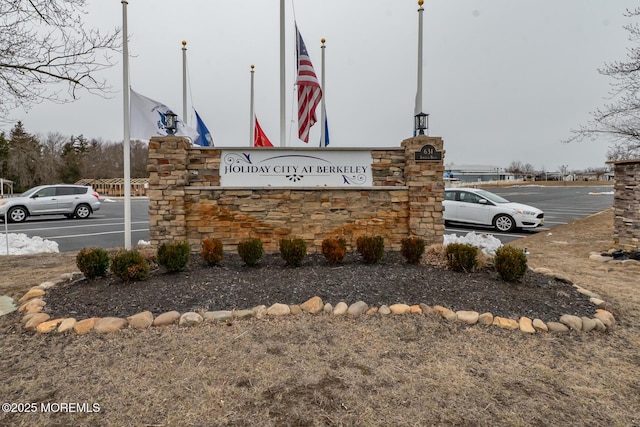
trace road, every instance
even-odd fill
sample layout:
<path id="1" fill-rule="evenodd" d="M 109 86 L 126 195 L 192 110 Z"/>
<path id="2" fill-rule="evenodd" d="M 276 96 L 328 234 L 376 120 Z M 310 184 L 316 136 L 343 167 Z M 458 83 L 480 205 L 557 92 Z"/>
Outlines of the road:
<path id="1" fill-rule="evenodd" d="M 612 187 L 559 187 L 515 186 L 486 189 L 513 201 L 528 204 L 542 209 L 545 213 L 545 226 L 532 231 L 505 234 L 494 232 L 492 228 L 455 226 L 447 227 L 445 233 L 463 235 L 473 230 L 493 235 L 504 243 L 533 233 L 547 231 L 555 226 L 610 208 L 613 202 Z M 61 252 L 78 251 L 84 247 L 96 247 L 111 248 L 124 246 L 124 204 L 122 200 L 103 201 L 101 209 L 86 220 L 68 219 L 63 216 L 34 217 L 21 224 L 8 223 L 9 233 L 23 233 L 30 237 L 37 236 L 57 242 Z M 134 197 L 131 204 L 132 220 L 132 245 L 141 240 L 149 241 L 148 199 Z M 4 226 L 0 223 L 0 233 L 4 233 Z"/>

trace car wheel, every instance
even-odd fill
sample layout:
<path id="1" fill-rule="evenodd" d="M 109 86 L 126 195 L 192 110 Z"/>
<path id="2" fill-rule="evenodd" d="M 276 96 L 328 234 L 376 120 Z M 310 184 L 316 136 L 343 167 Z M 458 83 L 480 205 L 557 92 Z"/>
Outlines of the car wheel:
<path id="1" fill-rule="evenodd" d="M 28 213 L 25 208 L 21 207 L 15 207 L 11 209 L 10 209 L 8 213 L 8 217 L 10 222 L 21 222 L 25 221 L 28 215 Z"/>
<path id="2" fill-rule="evenodd" d="M 79 218 L 80 219 L 85 219 L 89 217 L 91 213 L 91 209 L 86 205 L 82 204 L 77 206 L 74 212 L 75 217 Z"/>
<path id="3" fill-rule="evenodd" d="M 510 215 L 502 214 L 495 217 L 493 223 L 494 227 L 499 231 L 504 232 L 509 232 L 513 231 L 516 227 L 514 219 Z"/>

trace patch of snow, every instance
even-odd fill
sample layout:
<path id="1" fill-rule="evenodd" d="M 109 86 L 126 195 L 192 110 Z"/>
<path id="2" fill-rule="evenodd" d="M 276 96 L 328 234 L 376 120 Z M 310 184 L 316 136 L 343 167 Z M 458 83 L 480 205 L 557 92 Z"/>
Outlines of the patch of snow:
<path id="1" fill-rule="evenodd" d="M 494 255 L 497 249 L 502 246 L 501 241 L 492 235 L 489 235 L 484 233 L 478 234 L 473 231 L 463 236 L 458 236 L 455 234 L 444 235 L 443 245 L 445 246 L 451 243 L 471 244 L 472 245 L 481 248 L 482 252 L 488 255 Z"/>
<path id="2" fill-rule="evenodd" d="M 37 236 L 30 238 L 22 233 L 12 233 L 8 234 L 0 234 L 0 255 L 7 255 L 7 238 L 8 242 L 9 255 L 18 255 L 42 253 L 59 253 L 58 243 L 56 242 L 43 239 Z"/>
<path id="3" fill-rule="evenodd" d="M 589 192 L 588 195 L 614 195 L 614 193 L 613 191 L 610 191 L 606 192 Z"/>
<path id="4" fill-rule="evenodd" d="M 101 201 L 109 203 L 115 203 L 116 201 L 112 199 L 108 198 L 105 198 Z"/>
<path id="5" fill-rule="evenodd" d="M 139 240 L 137 243 L 138 246 L 149 246 L 151 242 L 143 240 Z"/>

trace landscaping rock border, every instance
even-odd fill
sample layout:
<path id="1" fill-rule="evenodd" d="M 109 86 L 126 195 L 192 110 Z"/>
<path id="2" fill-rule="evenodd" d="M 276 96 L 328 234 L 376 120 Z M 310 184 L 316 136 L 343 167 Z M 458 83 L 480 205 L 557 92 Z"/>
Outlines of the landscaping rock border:
<path id="1" fill-rule="evenodd" d="M 58 278 L 33 287 L 18 300 L 20 304 L 18 311 L 24 313 L 21 323 L 26 331 L 33 331 L 40 334 L 73 332 L 81 336 L 92 331 L 99 334 L 113 333 L 126 328 L 139 329 L 177 325 L 181 327 L 194 327 L 204 323 L 218 323 L 253 318 L 259 319 L 280 318 L 285 316 L 316 315 L 356 317 L 360 316 L 421 315 L 436 316 L 450 322 L 461 322 L 470 326 L 478 325 L 495 326 L 503 329 L 514 330 L 529 334 L 544 333 L 559 333 L 571 331 L 592 332 L 590 331 L 604 332 L 613 330 L 617 322 L 610 311 L 597 307 L 592 318 L 565 314 L 556 322 L 544 322 L 539 319 L 532 319 L 523 316 L 518 319 L 512 319 L 495 316 L 491 313 L 478 313 L 474 311 L 454 311 L 438 305 L 431 307 L 425 304 L 408 305 L 404 304 L 383 305 L 379 307 L 369 307 L 365 301 L 358 301 L 349 305 L 345 302 L 340 302 L 333 306 L 316 296 L 298 305 L 274 304 L 269 307 L 263 305 L 242 310 L 224 311 L 191 312 L 181 313 L 174 311 L 163 313 L 154 318 L 152 312 L 146 311 L 124 318 L 110 317 L 82 319 L 68 318 L 50 319 L 50 315 L 44 312 L 46 291 L 59 284 L 81 279 L 83 274 L 77 272 L 65 274 Z M 536 268 L 534 272 L 547 275 L 572 285 L 581 293 L 590 297 L 590 301 L 598 307 L 603 307 L 606 303 L 599 295 L 574 284 L 570 279 L 544 268 Z"/>

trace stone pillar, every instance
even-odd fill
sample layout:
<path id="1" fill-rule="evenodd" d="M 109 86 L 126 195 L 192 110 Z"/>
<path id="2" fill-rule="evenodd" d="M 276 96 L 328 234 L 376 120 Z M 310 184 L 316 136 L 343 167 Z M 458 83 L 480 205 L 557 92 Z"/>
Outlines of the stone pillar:
<path id="1" fill-rule="evenodd" d="M 149 179 L 149 189 L 150 245 L 155 248 L 165 242 L 186 240 L 187 235 L 185 224 L 185 187 L 188 183 L 187 158 L 190 142 L 183 137 L 170 136 L 166 137 L 153 137 L 149 143 L 149 156 L 147 169 L 150 174 Z"/>
<path id="2" fill-rule="evenodd" d="M 613 241 L 615 246 L 626 251 L 640 250 L 640 159 L 634 159 L 614 162 L 615 185 L 614 188 L 614 209 L 615 211 Z"/>
<path id="3" fill-rule="evenodd" d="M 440 137 L 417 136 L 404 140 L 401 144 L 405 151 L 406 166 L 404 172 L 409 195 L 409 235 L 423 238 L 427 244 L 442 243 L 444 231 L 443 209 L 442 204 L 444 196 L 444 158 L 443 141 Z"/>

